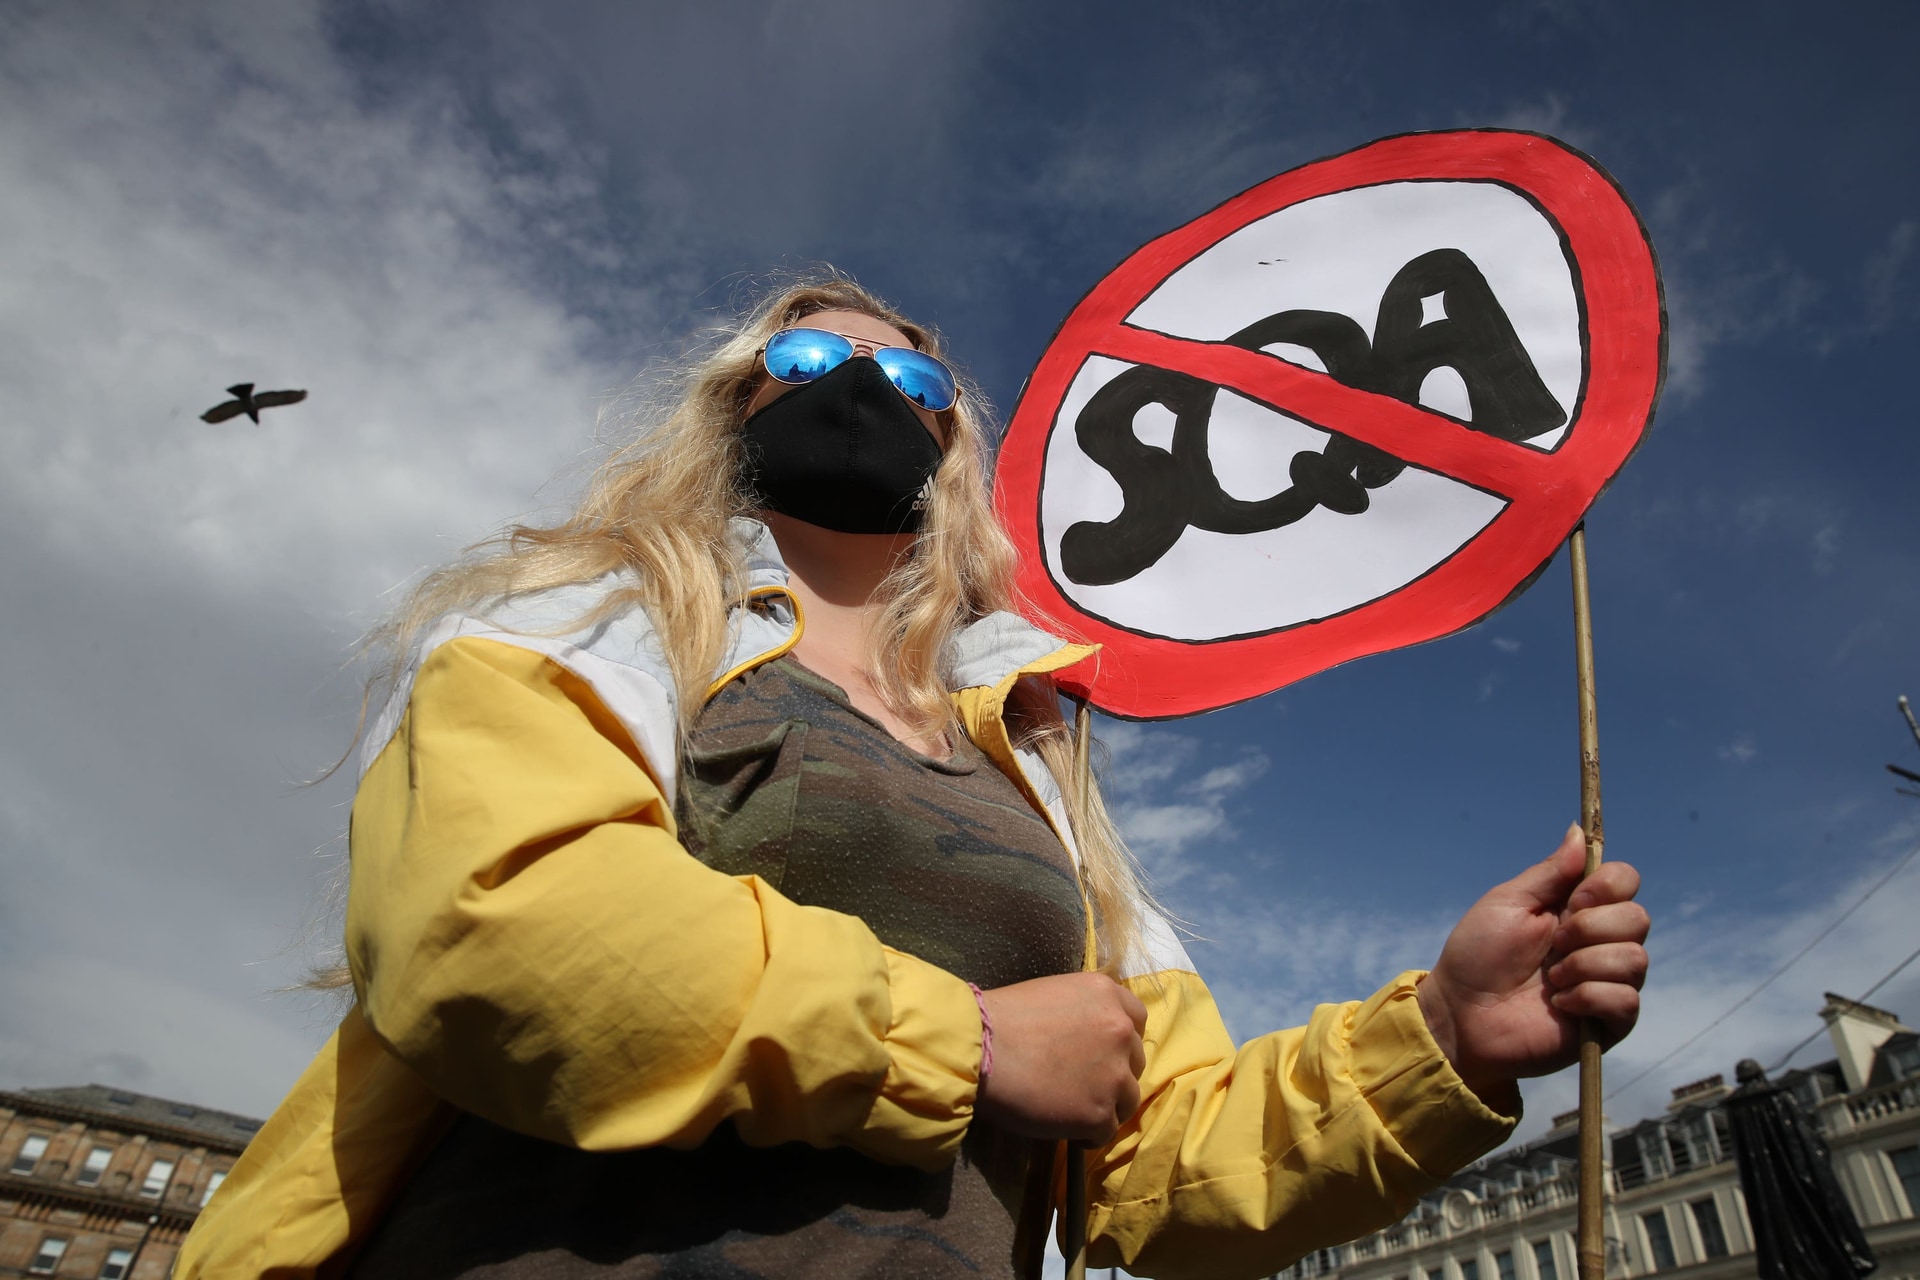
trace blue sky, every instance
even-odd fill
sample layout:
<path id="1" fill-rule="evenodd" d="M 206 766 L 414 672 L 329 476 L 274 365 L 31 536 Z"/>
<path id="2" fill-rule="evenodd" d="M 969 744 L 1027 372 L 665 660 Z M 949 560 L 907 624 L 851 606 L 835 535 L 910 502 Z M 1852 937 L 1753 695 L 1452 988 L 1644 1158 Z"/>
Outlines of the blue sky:
<path id="1" fill-rule="evenodd" d="M 0 1085 L 111 1082 L 258 1114 L 271 1107 L 331 1024 L 326 1005 L 281 995 L 333 926 L 316 907 L 337 867 L 345 784 L 300 789 L 351 737 L 356 685 L 339 664 L 397 584 L 514 517 L 564 505 L 619 388 L 778 267 L 830 260 L 936 325 L 1004 412 L 1066 310 L 1130 249 L 1274 173 L 1392 132 L 1483 124 L 1546 130 L 1594 154 L 1640 206 L 1664 267 L 1673 332 L 1668 388 L 1649 439 L 1590 517 L 1609 850 L 1642 866 L 1657 927 L 1645 1024 L 1609 1069 L 1626 1082 L 1732 1003 L 1920 842 L 1920 803 L 1895 796 L 1883 763 L 1920 764 L 1892 699 L 1920 691 L 1920 462 L 1908 356 L 1920 334 L 1920 95 L 1904 62 L 1920 27 L 1912 7 L 1860 5 L 1817 17 L 1787 5 L 1487 5 L 793 4 L 464 6 L 199 4 L 149 7 L 12 4 L 0 10 L 0 533 L 0 632 L 16 673 L 0 687 Z M 1569 603 L 1563 560 L 1510 608 L 1462 636 L 1348 665 L 1253 703 L 1178 724 L 1109 724 L 1113 798 L 1169 903 L 1206 939 L 1193 947 L 1238 1035 L 1254 1035 L 1425 962 L 1475 894 L 1546 851 L 1577 812 Z M 1855 995 L 1919 943 L 1920 870 L 1905 871 L 1735 1019 L 1609 1104 L 1621 1121 L 1657 1109 L 1671 1086 L 1800 1040 L 1827 989 Z M 239 378 L 312 388 L 312 401 L 265 426 L 207 428 L 193 416 Z M 1570 1076 L 1531 1087 L 1533 1124 L 1572 1102 Z M 1874 999 L 1920 1017 L 1920 967 Z"/>

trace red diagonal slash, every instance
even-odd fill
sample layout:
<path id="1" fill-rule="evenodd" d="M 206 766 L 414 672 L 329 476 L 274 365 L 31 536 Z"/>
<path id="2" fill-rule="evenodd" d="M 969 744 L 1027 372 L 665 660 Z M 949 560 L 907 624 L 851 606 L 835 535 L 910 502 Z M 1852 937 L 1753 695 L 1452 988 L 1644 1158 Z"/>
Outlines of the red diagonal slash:
<path id="1" fill-rule="evenodd" d="M 1450 418 L 1393 398 L 1344 385 L 1324 373 L 1298 366 L 1276 356 L 1223 343 L 1195 341 L 1120 324 L 1095 346 L 1095 352 L 1124 361 L 1176 370 L 1225 387 L 1316 426 L 1370 444 L 1401 460 L 1508 498 L 1536 487 L 1555 465 L 1550 454 L 1478 432 Z"/>

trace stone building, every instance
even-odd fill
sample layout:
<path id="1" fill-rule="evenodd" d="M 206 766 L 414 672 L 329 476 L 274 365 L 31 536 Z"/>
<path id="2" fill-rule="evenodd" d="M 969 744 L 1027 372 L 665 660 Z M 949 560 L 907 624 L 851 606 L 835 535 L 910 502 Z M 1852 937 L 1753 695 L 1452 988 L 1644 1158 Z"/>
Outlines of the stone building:
<path id="1" fill-rule="evenodd" d="M 1570 1112 L 1545 1136 L 1486 1158 L 1422 1199 L 1402 1222 L 1350 1244 L 1318 1252 L 1279 1274 L 1287 1280 L 1575 1280 L 1576 1134 Z M 1609 1277 L 1673 1276 L 1677 1280 L 1743 1280 L 1757 1275 L 1753 1236 L 1722 1104 L 1730 1090 L 1719 1074 L 1675 1089 L 1665 1113 L 1609 1133 L 1606 1228 Z M 1836 1052 L 1834 1059 L 1778 1076 L 1816 1120 L 1831 1150 L 1835 1171 L 1879 1259 L 1875 1280 L 1920 1279 L 1920 1037 L 1885 1011 L 1830 994 L 1821 1012 Z"/>
<path id="2" fill-rule="evenodd" d="M 164 1280 L 184 1234 L 260 1124 L 256 1119 L 97 1085 L 0 1092 L 0 1277 L 39 1276 L 83 1277 L 87 1280 Z"/>

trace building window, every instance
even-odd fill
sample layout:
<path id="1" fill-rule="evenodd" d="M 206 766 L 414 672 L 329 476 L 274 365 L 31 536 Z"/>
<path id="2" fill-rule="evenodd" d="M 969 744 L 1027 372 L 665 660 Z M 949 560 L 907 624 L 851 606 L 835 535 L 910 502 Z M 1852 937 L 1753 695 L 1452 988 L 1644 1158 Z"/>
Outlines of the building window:
<path id="1" fill-rule="evenodd" d="M 1906 1194 L 1909 1216 L 1920 1217 L 1920 1145 L 1887 1152 L 1889 1158 Z"/>
<path id="2" fill-rule="evenodd" d="M 1713 1198 L 1707 1197 L 1691 1202 L 1690 1206 L 1706 1258 L 1715 1259 L 1728 1256 L 1729 1250 L 1717 1204 Z"/>
<path id="3" fill-rule="evenodd" d="M 1709 1114 L 1717 1152 L 1721 1160 L 1731 1160 L 1733 1150 L 1730 1119 L 1725 1107 L 1715 1106 Z"/>
<path id="4" fill-rule="evenodd" d="M 1559 1280 L 1552 1239 L 1548 1238 L 1534 1242 L 1532 1246 L 1537 1280 Z"/>
<path id="5" fill-rule="evenodd" d="M 227 1175 L 226 1171 L 216 1171 L 212 1175 L 204 1192 L 200 1202 L 203 1207 L 207 1204 L 224 1181 Z"/>
<path id="6" fill-rule="evenodd" d="M 40 1135 L 31 1135 L 27 1137 L 12 1163 L 10 1171 L 15 1174 L 27 1175 L 32 1174 L 48 1148 L 49 1139 Z"/>
<path id="7" fill-rule="evenodd" d="M 174 1171 L 175 1164 L 172 1160 L 156 1159 L 151 1163 L 139 1192 L 141 1196 L 150 1198 L 159 1197 L 166 1187 Z"/>
<path id="8" fill-rule="evenodd" d="M 65 1238 L 47 1237 L 41 1241 L 38 1251 L 27 1269 L 29 1274 L 48 1275 L 53 1273 L 66 1253 L 69 1242 Z"/>
<path id="9" fill-rule="evenodd" d="M 125 1248 L 115 1248 L 109 1252 L 99 1274 L 99 1280 L 124 1280 L 128 1273 L 128 1269 L 133 1257 L 133 1251 Z"/>
<path id="10" fill-rule="evenodd" d="M 1477 1260 L 1463 1260 L 1458 1263 L 1461 1280 L 1480 1280 L 1480 1274 Z"/>
<path id="11" fill-rule="evenodd" d="M 1664 1126 L 1656 1122 L 1643 1125 L 1636 1139 L 1646 1180 L 1655 1180 L 1665 1178 L 1673 1173 L 1671 1150 Z"/>
<path id="12" fill-rule="evenodd" d="M 1431 1268 L 1426 1272 L 1427 1280 L 1444 1280 L 1444 1269 L 1440 1267 Z"/>
<path id="13" fill-rule="evenodd" d="M 1516 1266 L 1513 1254 L 1509 1251 L 1502 1251 L 1494 1255 L 1497 1276 L 1497 1280 L 1518 1280 Z"/>
<path id="14" fill-rule="evenodd" d="M 1721 1129 L 1713 1122 L 1721 1113 L 1717 1109 L 1697 1113 L 1687 1118 L 1681 1127 L 1690 1166 L 1698 1168 L 1713 1165 L 1726 1158 L 1729 1150 L 1721 1145 Z"/>
<path id="15" fill-rule="evenodd" d="M 1652 1271 L 1675 1267 L 1677 1263 L 1667 1222 L 1662 1211 L 1657 1210 L 1643 1215 L 1641 1219 L 1647 1239 Z"/>
<path id="16" fill-rule="evenodd" d="M 113 1153 L 111 1147 L 95 1146 L 90 1150 L 76 1179 L 78 1185 L 89 1187 L 98 1184 L 110 1162 Z"/>
<path id="17" fill-rule="evenodd" d="M 1830 1078 L 1819 1072 L 1811 1072 L 1796 1079 L 1790 1087 L 1792 1091 L 1803 1107 L 1811 1114 L 1817 1111 L 1820 1103 L 1834 1092 Z"/>

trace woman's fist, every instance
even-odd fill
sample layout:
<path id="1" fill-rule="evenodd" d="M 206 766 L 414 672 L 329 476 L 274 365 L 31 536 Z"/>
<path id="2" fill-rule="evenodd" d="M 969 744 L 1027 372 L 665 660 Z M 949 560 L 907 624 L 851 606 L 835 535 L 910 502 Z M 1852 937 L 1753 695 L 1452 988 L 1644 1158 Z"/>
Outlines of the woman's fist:
<path id="1" fill-rule="evenodd" d="M 1647 970 L 1648 913 L 1634 901 L 1640 877 L 1628 863 L 1608 862 L 1584 879 L 1584 835 L 1576 824 L 1551 856 L 1482 896 L 1453 930 L 1436 965 L 1418 987 L 1419 1005 L 1436 1040 L 1473 1092 L 1495 1105 L 1512 1095 L 1514 1080 L 1556 1071 L 1577 1059 L 1580 1018 L 1595 1018 L 1604 1044 L 1614 1044 L 1634 1027 Z"/>
<path id="2" fill-rule="evenodd" d="M 975 1113 L 1008 1131 L 1032 1137 L 1104 1144 L 1138 1107 L 1140 1096 L 1138 1077 L 1145 1064 L 1141 1035 L 1146 1019 L 1146 1008 L 1132 993 L 1101 973 L 1079 973 L 1042 978 L 985 991 L 981 998 L 992 1024 L 993 1060 L 990 1076 L 982 1080 Z"/>

